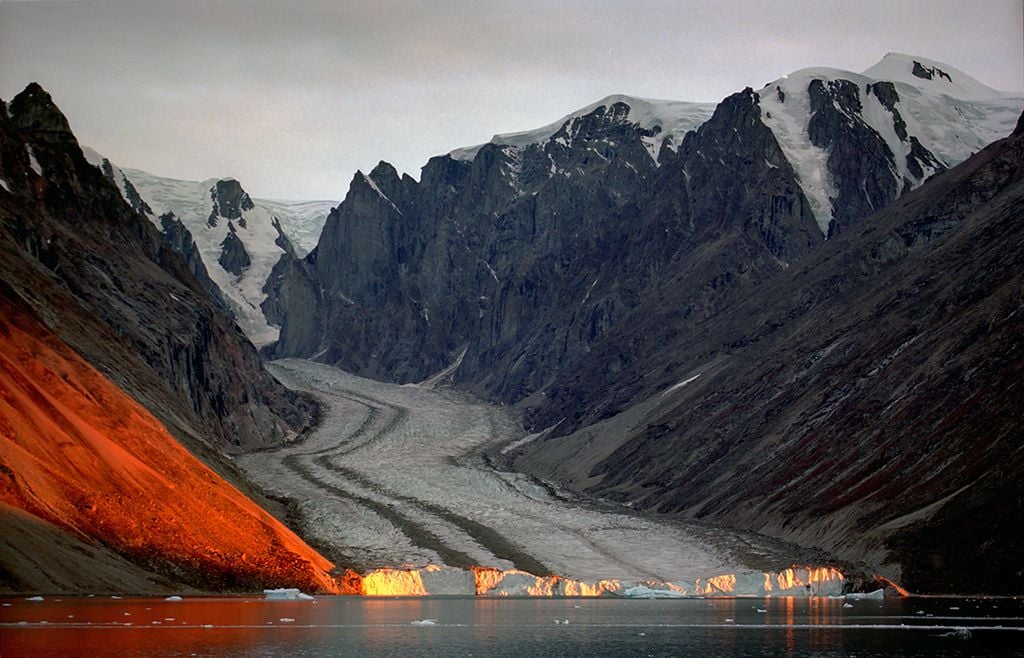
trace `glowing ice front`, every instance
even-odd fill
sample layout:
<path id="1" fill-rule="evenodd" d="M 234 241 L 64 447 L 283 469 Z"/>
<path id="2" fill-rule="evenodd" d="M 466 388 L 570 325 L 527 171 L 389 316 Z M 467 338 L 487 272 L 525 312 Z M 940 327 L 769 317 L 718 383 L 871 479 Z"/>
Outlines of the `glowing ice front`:
<path id="1" fill-rule="evenodd" d="M 753 571 L 671 582 L 652 580 L 628 581 L 609 579 L 591 581 L 577 580 L 556 576 L 539 576 L 516 569 L 504 570 L 480 567 L 469 570 L 432 565 L 424 568 L 380 569 L 369 572 L 362 577 L 361 590 L 363 595 L 380 596 L 474 595 L 492 597 L 540 597 L 563 596 L 575 597 L 618 596 L 629 598 L 663 598 L 733 596 L 783 597 L 839 596 L 842 592 L 844 577 L 839 570 L 829 567 L 795 567 L 772 573 Z"/>

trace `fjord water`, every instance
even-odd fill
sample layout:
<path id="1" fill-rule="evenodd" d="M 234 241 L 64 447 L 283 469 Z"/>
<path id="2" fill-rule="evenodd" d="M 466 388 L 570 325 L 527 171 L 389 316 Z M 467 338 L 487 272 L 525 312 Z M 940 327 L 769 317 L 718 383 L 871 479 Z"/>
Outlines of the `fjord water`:
<path id="1" fill-rule="evenodd" d="M 1024 602 L 1018 599 L 915 598 L 880 601 L 851 601 L 824 598 L 627 600 L 623 599 L 542 599 L 318 597 L 315 601 L 270 601 L 254 598 L 189 598 L 175 602 L 149 598 L 46 598 L 42 600 L 4 599 L 0 608 L 0 655 L 223 656 L 397 656 L 434 655 L 457 656 L 562 656 L 585 655 L 646 656 L 723 655 L 912 655 L 917 656 L 1024 655 Z"/>

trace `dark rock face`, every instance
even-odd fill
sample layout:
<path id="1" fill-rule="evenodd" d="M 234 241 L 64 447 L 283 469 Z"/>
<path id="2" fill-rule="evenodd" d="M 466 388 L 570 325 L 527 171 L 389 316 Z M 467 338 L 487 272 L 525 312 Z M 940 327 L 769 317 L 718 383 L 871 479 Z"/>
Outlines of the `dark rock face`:
<path id="1" fill-rule="evenodd" d="M 217 453 L 203 439 L 212 435 L 221 446 L 239 449 L 273 445 L 308 424 L 314 409 L 312 402 L 285 389 L 264 371 L 257 353 L 231 319 L 209 297 L 178 251 L 172 248 L 150 222 L 127 206 L 114 186 L 85 159 L 65 119 L 45 91 L 33 83 L 0 112 L 0 172 L 10 192 L 0 189 L 0 276 L 17 296 L 26 301 L 57 335 L 159 417 L 179 437 L 204 458 Z M 38 176 L 29 165 L 28 146 L 45 174 Z"/>
<path id="2" fill-rule="evenodd" d="M 867 94 L 874 95 L 879 101 L 893 116 L 893 126 L 897 135 L 901 140 L 906 141 L 908 136 L 905 121 L 901 115 L 897 106 L 900 99 L 894 83 L 886 81 L 882 81 L 872 84 L 868 84 L 866 90 Z"/>
<path id="3" fill-rule="evenodd" d="M 251 265 L 251 260 L 241 240 L 237 237 L 233 222 L 229 222 L 228 226 L 229 230 L 225 238 L 221 244 L 221 253 L 218 259 L 219 264 L 227 271 L 237 276 L 241 276 L 242 272 Z"/>
<path id="4" fill-rule="evenodd" d="M 302 354 L 311 345 L 318 345 L 324 332 L 322 314 L 324 306 L 319 285 L 315 281 L 315 275 L 307 262 L 286 254 L 276 264 L 263 289 L 268 296 L 260 307 L 269 322 L 282 327 L 281 338 L 271 351 L 281 354 Z"/>
<path id="5" fill-rule="evenodd" d="M 987 149 L 835 239 L 795 268 L 727 301 L 718 313 L 696 323 L 678 323 L 668 309 L 644 306 L 597 346 L 575 372 L 563 372 L 550 386 L 544 403 L 533 411 L 534 427 L 581 426 L 572 417 L 603 405 L 624 413 L 603 424 L 586 423 L 580 431 L 526 445 L 515 459 L 516 466 L 644 509 L 720 522 L 819 547 L 849 559 L 862 560 L 916 591 L 1018 593 L 1024 589 L 1024 547 L 1020 533 L 1022 462 L 1019 456 L 1024 350 L 1022 223 L 1024 212 L 1024 135 L 1016 135 Z M 659 349 L 643 349 L 612 378 L 603 377 L 604 369 L 636 335 L 649 335 Z M 592 395 L 595 381 L 605 388 Z"/>
<path id="6" fill-rule="evenodd" d="M 751 282 L 772 275 L 807 254 L 822 239 L 793 174 L 771 132 L 761 122 L 756 94 L 749 90 L 725 100 L 710 122 L 681 143 L 678 153 L 663 147 L 656 164 L 645 142 L 658 133 L 628 121 L 628 105 L 616 103 L 568 121 L 548 141 L 523 147 L 484 145 L 471 163 L 438 157 L 427 163 L 419 183 L 383 163 L 368 175 L 357 174 L 345 200 L 329 218 L 318 246 L 302 267 L 281 267 L 287 281 L 305 291 L 298 303 L 271 291 L 268 303 L 282 310 L 283 326 L 276 356 L 311 355 L 370 376 L 398 381 L 420 380 L 448 365 L 465 348 L 459 380 L 485 395 L 513 402 L 538 391 L 557 370 L 584 356 L 592 344 L 629 314 L 646 295 L 661 295 L 665 286 L 683 286 L 693 313 L 709 313 L 729 281 Z M 323 332 L 296 318 L 309 316 L 315 299 Z M 717 258 L 701 247 L 711 242 L 723 248 Z"/>
<path id="7" fill-rule="evenodd" d="M 867 85 L 867 93 L 875 96 L 883 106 L 893 116 L 893 128 L 898 138 L 910 145 L 910 149 L 905 158 L 909 178 L 905 176 L 902 181 L 901 193 L 909 191 L 925 180 L 930 175 L 945 170 L 946 166 L 921 144 L 917 137 L 908 134 L 905 121 L 898 108 L 899 96 L 893 83 L 883 81 Z"/>
<path id="8" fill-rule="evenodd" d="M 917 77 L 922 79 L 931 80 L 936 76 L 944 78 L 948 81 L 952 81 L 950 75 L 937 67 L 926 67 L 917 61 L 913 62 L 912 74 Z"/>
<path id="9" fill-rule="evenodd" d="M 218 181 L 210 191 L 212 203 L 212 210 L 208 222 L 211 227 L 217 225 L 219 216 L 227 219 L 244 221 L 242 215 L 242 210 L 250 210 L 255 207 L 249 196 L 242 188 L 239 182 L 233 179 L 224 179 Z"/>
<path id="10" fill-rule="evenodd" d="M 153 210 L 144 199 L 142 199 L 134 185 L 126 177 L 124 180 L 124 190 L 127 200 L 133 209 L 140 214 L 153 216 Z M 115 171 L 113 166 L 107 158 L 103 158 L 101 169 L 106 177 L 116 184 L 117 184 Z"/>
<path id="11" fill-rule="evenodd" d="M 217 303 L 224 311 L 228 308 L 222 296 L 219 288 L 210 278 L 202 259 L 197 246 L 190 232 L 178 218 L 170 212 L 160 216 L 161 234 L 166 242 L 181 255 L 187 265 L 190 272 L 200 283 L 211 299 Z"/>
<path id="12" fill-rule="evenodd" d="M 813 145 L 829 150 L 828 167 L 839 193 L 833 204 L 833 218 L 828 232 L 831 236 L 892 202 L 900 192 L 899 182 L 893 153 L 880 135 L 863 120 L 859 86 L 850 81 L 842 80 L 813 80 L 809 87 L 811 116 L 807 131 Z"/>

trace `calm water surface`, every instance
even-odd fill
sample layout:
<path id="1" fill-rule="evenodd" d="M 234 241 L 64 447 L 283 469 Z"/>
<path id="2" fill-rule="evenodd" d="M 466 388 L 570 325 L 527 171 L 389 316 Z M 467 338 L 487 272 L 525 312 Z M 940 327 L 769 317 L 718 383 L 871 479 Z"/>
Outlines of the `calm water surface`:
<path id="1" fill-rule="evenodd" d="M 822 656 L 895 654 L 925 656 L 1024 655 L 1024 601 L 1012 599 L 980 599 L 918 598 L 880 602 L 831 600 L 821 599 L 731 599 L 697 600 L 403 598 L 318 597 L 315 601 L 267 601 L 256 598 L 187 598 L 179 602 L 142 598 L 76 598 L 46 597 L 42 602 L 16 598 L 0 599 L 0 656 L 84 655 L 143 656 L 602 656 L 786 655 Z M 412 623 L 434 619 L 434 625 Z"/>

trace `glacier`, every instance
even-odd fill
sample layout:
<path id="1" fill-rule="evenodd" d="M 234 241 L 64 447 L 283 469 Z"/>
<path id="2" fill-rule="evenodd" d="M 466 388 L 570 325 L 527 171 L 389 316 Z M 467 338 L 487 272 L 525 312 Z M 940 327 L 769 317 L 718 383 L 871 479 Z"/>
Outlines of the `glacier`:
<path id="1" fill-rule="evenodd" d="M 525 437 L 514 410 L 484 403 L 451 389 L 393 385 L 358 377 L 327 365 L 296 359 L 273 361 L 267 367 L 288 386 L 315 394 L 324 404 L 324 418 L 315 433 L 278 449 L 242 455 L 235 460 L 250 478 L 270 493 L 297 501 L 306 535 L 359 574 L 360 593 L 373 596 L 475 595 L 484 596 L 626 596 L 628 590 L 646 586 L 657 596 L 825 596 L 839 594 L 845 581 L 842 572 L 828 565 L 801 566 L 789 547 L 759 536 L 677 520 L 641 516 L 621 506 L 575 497 L 546 483 L 518 473 L 499 470 L 485 456 Z M 754 562 L 795 565 L 776 571 Z"/>

